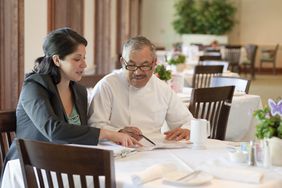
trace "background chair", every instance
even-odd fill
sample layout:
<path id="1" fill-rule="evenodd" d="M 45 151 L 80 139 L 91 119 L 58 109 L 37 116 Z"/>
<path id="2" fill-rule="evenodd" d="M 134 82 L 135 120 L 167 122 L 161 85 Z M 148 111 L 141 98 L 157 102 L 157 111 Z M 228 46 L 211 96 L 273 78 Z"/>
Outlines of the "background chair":
<path id="1" fill-rule="evenodd" d="M 224 140 L 227 126 L 228 119 L 232 101 L 235 86 L 225 86 L 223 87 L 203 88 L 193 89 L 189 106 L 189 110 L 193 115 L 196 118 L 206 119 L 210 121 L 211 129 L 211 134 L 210 138 Z"/>
<path id="2" fill-rule="evenodd" d="M 115 177 L 115 173 L 113 151 L 94 148 L 90 148 L 77 146 L 63 145 L 29 140 L 17 139 L 16 142 L 19 153 L 21 166 L 24 179 L 25 187 L 30 187 L 34 188 L 41 187 L 53 187 L 55 181 L 59 187 L 64 187 L 63 182 L 68 183 L 68 187 L 75 187 L 75 184 L 73 175 L 78 175 L 77 181 L 80 181 L 79 187 L 86 188 L 87 184 L 86 176 L 92 176 L 92 179 L 94 186 L 99 188 L 99 176 L 105 176 L 105 188 L 116 188 Z M 63 181 L 62 174 L 67 174 L 66 178 L 69 181 Z M 47 181 L 44 181 L 44 176 L 46 173 Z M 36 174 L 38 177 L 39 186 L 37 181 Z"/>
<path id="3" fill-rule="evenodd" d="M 106 75 L 102 74 L 104 75 L 91 75 L 83 76 L 81 80 L 78 83 L 86 87 L 87 88 L 92 88 Z"/>
<path id="4" fill-rule="evenodd" d="M 261 72 L 262 64 L 267 63 L 272 63 L 273 65 L 273 74 L 276 74 L 276 63 L 277 55 L 279 47 L 279 44 L 277 44 L 274 49 L 264 49 L 261 51 L 260 66 L 260 70 Z"/>
<path id="5" fill-rule="evenodd" d="M 199 57 L 199 62 L 206 61 L 214 61 L 212 60 L 217 61 L 223 60 L 222 59 L 222 58 L 220 54 L 218 55 L 203 55 Z"/>
<path id="6" fill-rule="evenodd" d="M 247 55 L 246 53 L 247 57 L 247 60 L 240 63 L 240 67 L 239 74 L 241 71 L 242 68 L 245 73 L 250 72 L 252 80 L 253 79 L 255 79 L 255 64 L 256 54 L 258 46 L 257 45 L 249 44 L 243 47 L 245 48 Z"/>
<path id="7" fill-rule="evenodd" d="M 210 85 L 210 83 L 211 77 L 215 76 L 219 76 L 222 74 L 224 66 L 222 65 L 198 65 L 196 66 L 195 66 L 192 83 L 192 87 L 195 88 L 200 88 L 209 87 Z"/>
<path id="8" fill-rule="evenodd" d="M 0 111 L 0 133 L 1 131 L 0 138 L 1 149 L 0 151 L 1 153 L 0 158 L 0 167 L 2 170 L 3 166 L 3 162 L 6 155 L 14 138 L 15 138 L 16 126 L 16 111 L 14 110 L 9 110 L 7 111 Z"/>
<path id="9" fill-rule="evenodd" d="M 223 58 L 224 60 L 229 62 L 229 66 L 231 71 L 234 72 L 239 72 L 239 65 L 241 50 L 241 45 L 226 45 L 224 49 L 224 58 Z"/>
<path id="10" fill-rule="evenodd" d="M 246 93 L 250 92 L 249 91 L 250 85 L 250 80 L 236 77 L 219 76 L 215 76 L 211 78 L 211 82 L 210 86 L 213 87 L 227 86 L 231 86 L 234 85 L 235 87 L 235 91 L 242 91 Z"/>

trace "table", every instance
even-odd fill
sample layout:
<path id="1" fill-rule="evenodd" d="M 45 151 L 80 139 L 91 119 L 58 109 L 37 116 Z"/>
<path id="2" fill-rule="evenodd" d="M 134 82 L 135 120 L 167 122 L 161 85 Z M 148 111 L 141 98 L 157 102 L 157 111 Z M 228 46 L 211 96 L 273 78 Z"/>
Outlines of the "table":
<path id="1" fill-rule="evenodd" d="M 225 140 L 234 141 L 249 141 L 255 138 L 255 128 L 258 123 L 258 122 L 253 116 L 253 112 L 258 109 L 262 108 L 262 104 L 261 97 L 257 95 L 246 94 L 242 93 L 236 93 L 235 91 L 233 98 L 230 111 L 227 127 Z M 187 105 L 188 107 L 192 89 L 193 88 L 189 88 L 185 87 L 183 90 L 183 93 L 178 94 L 181 98 Z"/>
<path id="2" fill-rule="evenodd" d="M 228 152 L 226 148 L 232 146 L 237 143 L 209 139 L 207 145 L 207 149 L 201 150 L 195 150 L 190 147 L 181 149 L 164 149 L 148 151 L 138 152 L 123 158 L 116 158 L 115 163 L 117 187 L 120 188 L 130 188 L 134 187 L 149 188 L 168 188 L 179 187 L 172 185 L 163 183 L 161 178 L 151 181 L 140 186 L 138 186 L 133 183 L 131 178 L 133 174 L 137 174 L 141 171 L 145 170 L 154 165 L 159 164 L 172 163 L 176 165 L 176 168 L 190 168 L 194 169 L 199 167 L 208 165 L 215 162 L 220 165 L 232 170 L 234 168 L 245 170 L 247 169 L 257 173 L 262 173 L 264 177 L 259 184 L 241 182 L 215 178 L 209 183 L 198 186 L 200 188 L 217 188 L 221 187 L 236 188 L 238 187 L 243 188 L 282 188 L 282 167 L 272 167 L 268 169 L 260 167 L 250 167 L 244 164 L 230 163 L 228 156 Z M 2 184 L 2 188 L 24 188 L 23 183 L 19 160 L 13 160 L 8 162 L 3 178 Z"/>

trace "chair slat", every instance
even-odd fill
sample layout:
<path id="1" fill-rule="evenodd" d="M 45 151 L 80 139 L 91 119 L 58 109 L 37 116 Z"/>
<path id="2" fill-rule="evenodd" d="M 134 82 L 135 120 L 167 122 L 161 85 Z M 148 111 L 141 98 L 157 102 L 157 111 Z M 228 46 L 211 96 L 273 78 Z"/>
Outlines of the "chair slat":
<path id="1" fill-rule="evenodd" d="M 210 87 L 210 79 L 215 75 L 221 75 L 223 71 L 224 67 L 223 65 L 199 65 L 195 66 L 193 78 L 192 83 L 192 87 L 195 88 L 201 88 Z"/>

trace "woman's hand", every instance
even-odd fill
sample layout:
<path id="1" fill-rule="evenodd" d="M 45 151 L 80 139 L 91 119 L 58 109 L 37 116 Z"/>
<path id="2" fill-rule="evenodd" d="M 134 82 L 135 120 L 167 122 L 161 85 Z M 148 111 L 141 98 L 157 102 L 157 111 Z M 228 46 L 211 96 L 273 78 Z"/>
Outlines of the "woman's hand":
<path id="1" fill-rule="evenodd" d="M 110 140 L 120 145 L 127 147 L 137 147 L 144 146 L 141 144 L 135 139 L 127 134 L 122 133 L 108 130 L 102 129 L 101 128 L 99 139 L 105 139 Z"/>
<path id="2" fill-rule="evenodd" d="M 166 136 L 166 138 L 164 139 L 169 140 L 176 140 L 176 141 L 184 139 L 188 140 L 190 137 L 190 130 L 188 129 L 177 128 L 173 129 L 164 133 Z"/>

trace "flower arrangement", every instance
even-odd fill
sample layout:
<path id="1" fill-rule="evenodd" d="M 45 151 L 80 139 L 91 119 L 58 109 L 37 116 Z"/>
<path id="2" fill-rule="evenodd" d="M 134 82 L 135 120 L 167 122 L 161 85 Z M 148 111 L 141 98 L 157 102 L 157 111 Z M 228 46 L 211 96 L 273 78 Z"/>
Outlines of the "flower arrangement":
<path id="1" fill-rule="evenodd" d="M 166 69 L 165 65 L 161 64 L 158 64 L 156 68 L 155 67 L 155 72 L 156 76 L 160 78 L 162 80 L 167 81 L 171 79 L 171 71 Z"/>
<path id="2" fill-rule="evenodd" d="M 256 127 L 256 137 L 259 139 L 269 138 L 276 137 L 282 139 L 282 99 L 275 101 L 269 98 L 268 102 L 268 106 L 262 109 L 256 110 L 254 113 L 254 115 L 259 122 L 260 122 Z"/>
<path id="3" fill-rule="evenodd" d="M 186 56 L 182 54 L 174 54 L 170 60 L 169 59 L 168 64 L 173 65 L 184 64 L 186 59 Z"/>

